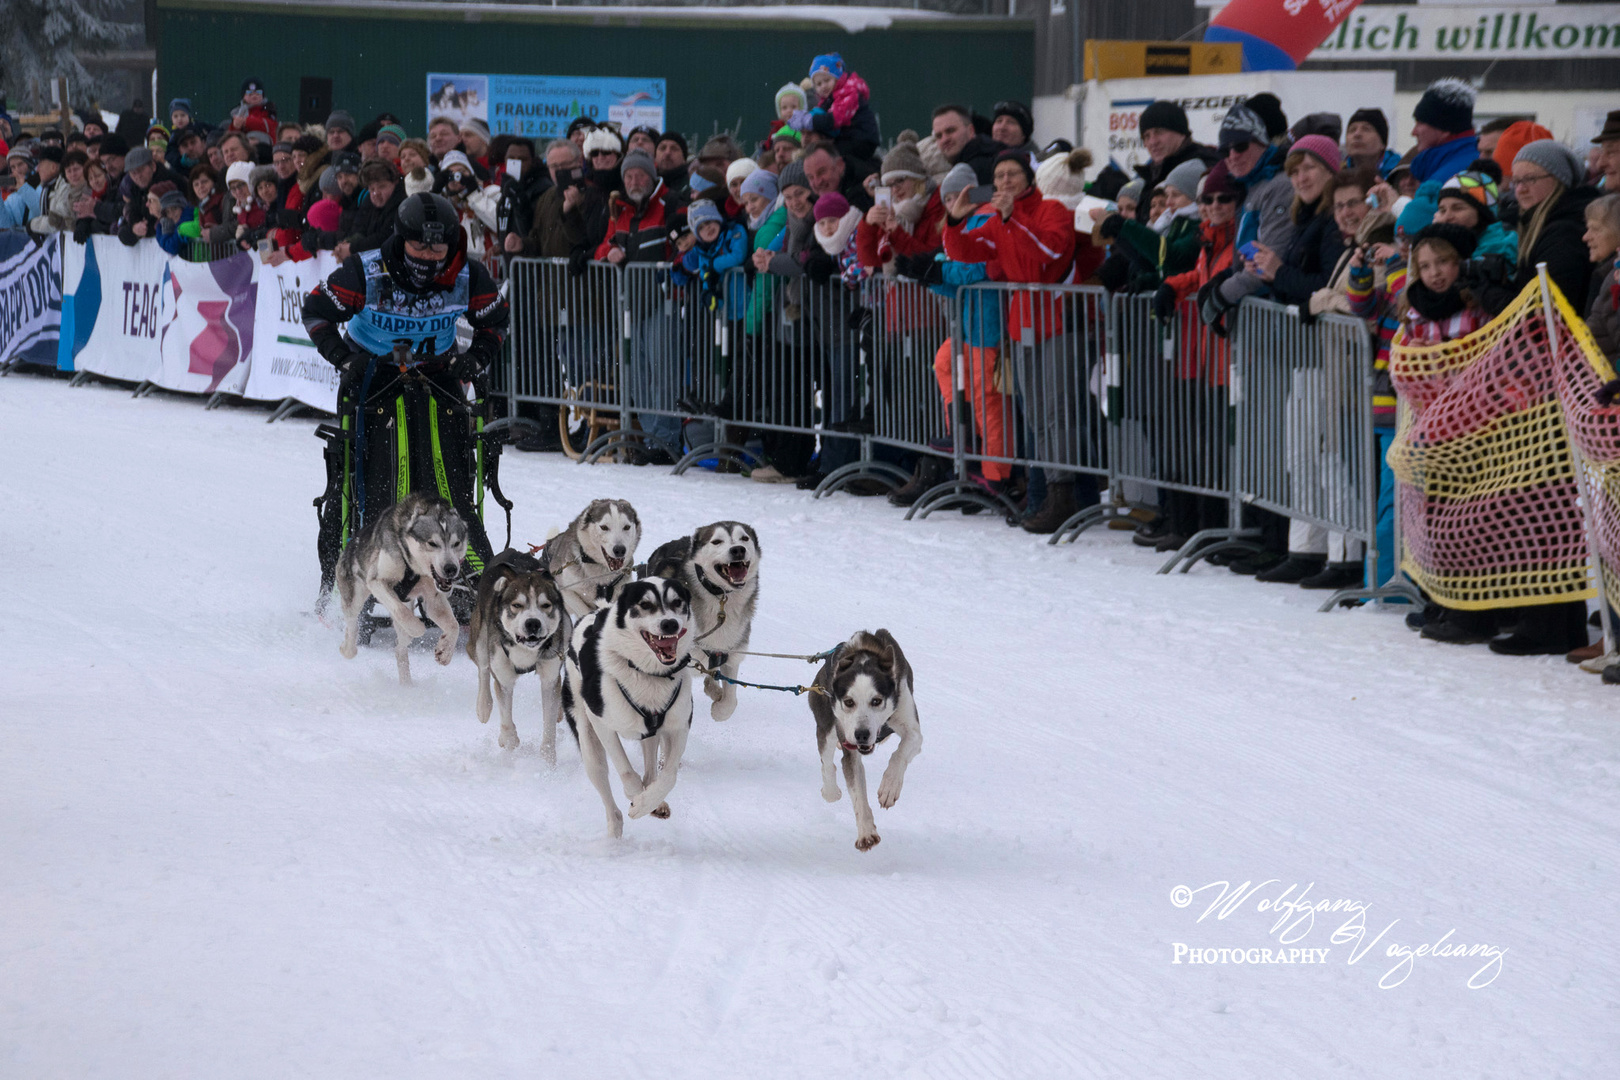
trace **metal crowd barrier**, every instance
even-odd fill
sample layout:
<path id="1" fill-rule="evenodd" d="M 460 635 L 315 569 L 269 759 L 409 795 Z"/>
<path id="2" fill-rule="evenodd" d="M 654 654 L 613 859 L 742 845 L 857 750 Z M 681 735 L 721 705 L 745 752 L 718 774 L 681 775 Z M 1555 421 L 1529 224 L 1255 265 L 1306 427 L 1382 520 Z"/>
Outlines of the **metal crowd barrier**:
<path id="1" fill-rule="evenodd" d="M 513 399 L 563 408 L 564 435 L 584 424 L 570 451 L 589 462 L 632 443 L 666 449 L 680 472 L 706 457 L 753 464 L 743 433 L 819 441 L 824 454 L 840 438 L 858 444 L 858 456 L 826 477 L 818 495 L 860 476 L 898 485 L 905 471 L 875 458 L 874 446 L 950 458 L 949 477 L 916 500 L 908 519 L 954 505 L 1014 512 L 1003 483 L 1014 467 L 1045 470 L 1049 482 L 1089 475 L 1108 484 L 1111 501 L 1079 512 L 1050 539 L 1054 544 L 1133 506 L 1155 501 L 1188 525 L 1189 538 L 1160 571 L 1183 570 L 1222 550 L 1252 550 L 1257 531 L 1242 524 L 1248 505 L 1286 516 L 1366 555 L 1369 583 L 1378 583 L 1376 528 L 1379 471 L 1371 417 L 1372 339 L 1363 321 L 1338 314 L 1303 320 L 1295 309 L 1251 298 L 1230 318 L 1230 339 L 1204 328 L 1189 302 L 1167 323 L 1153 315 L 1150 296 L 1109 296 L 1102 288 L 983 282 L 951 290 L 878 275 L 854 286 L 732 271 L 707 281 L 676 277 L 667 265 L 589 266 L 570 274 L 566 260 L 515 259 L 510 265 L 514 340 L 505 381 Z M 1341 592 L 1328 601 L 1407 594 L 1369 588 Z"/>
<path id="2" fill-rule="evenodd" d="M 185 261 L 202 263 L 223 260 L 236 254 L 242 250 L 234 239 L 210 242 L 198 239 L 187 239 L 181 245 L 179 254 Z"/>

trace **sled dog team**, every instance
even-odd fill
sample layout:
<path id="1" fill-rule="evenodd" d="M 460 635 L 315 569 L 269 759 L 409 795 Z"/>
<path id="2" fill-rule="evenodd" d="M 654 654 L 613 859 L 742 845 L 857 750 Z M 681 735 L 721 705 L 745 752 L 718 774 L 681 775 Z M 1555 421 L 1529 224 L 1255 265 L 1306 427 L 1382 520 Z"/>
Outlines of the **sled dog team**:
<path id="1" fill-rule="evenodd" d="M 533 556 L 507 549 L 484 569 L 472 611 L 466 650 L 478 669 L 477 714 L 487 724 L 494 704 L 501 706 L 499 746 L 511 750 L 520 744 L 513 716 L 513 692 L 519 677 L 535 671 L 541 683 L 543 726 L 541 754 L 554 764 L 557 721 L 564 717 L 577 741 L 586 774 L 602 798 L 610 837 L 621 837 L 624 817 L 610 788 L 609 769 L 618 774 L 631 818 L 670 816 L 667 798 L 673 789 L 693 718 L 692 673 L 701 672 L 712 719 L 726 721 L 737 708 L 736 677 L 749 640 L 758 594 L 760 547 L 755 529 L 738 521 L 718 521 L 656 548 L 642 568 L 633 563 L 642 527 L 630 503 L 599 498 Z M 337 586 L 345 621 L 342 655 L 355 656 L 362 611 L 373 597 L 394 623 L 400 682 L 410 683 L 408 645 L 427 632 L 415 605 L 442 631 L 433 653 L 440 664 L 450 663 L 460 629 L 449 601 L 467 543 L 467 527 L 448 501 L 414 493 L 369 521 L 339 561 Z M 880 841 L 867 795 L 863 758 L 892 733 L 900 739 L 878 786 L 878 802 L 887 809 L 897 802 L 909 762 L 920 752 L 922 739 L 914 698 L 912 670 L 892 634 L 858 632 L 824 659 L 807 696 L 816 723 L 824 799 L 832 803 L 842 796 L 835 777 L 835 751 L 839 751 L 857 822 L 856 848 L 865 852 Z M 623 739 L 641 742 L 641 770 L 630 761 Z"/>

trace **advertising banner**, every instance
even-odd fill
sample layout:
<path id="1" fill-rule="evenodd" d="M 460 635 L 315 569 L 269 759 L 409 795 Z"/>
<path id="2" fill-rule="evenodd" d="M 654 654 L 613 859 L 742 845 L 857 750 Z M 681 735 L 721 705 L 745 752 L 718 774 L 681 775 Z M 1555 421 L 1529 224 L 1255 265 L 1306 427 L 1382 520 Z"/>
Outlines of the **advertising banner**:
<path id="1" fill-rule="evenodd" d="M 562 137 L 571 121 L 582 115 L 599 122 L 618 122 L 624 131 L 643 124 L 663 131 L 666 114 L 666 85 L 664 79 L 567 76 L 428 73 L 427 78 L 427 114 L 430 121 L 442 116 L 460 123 L 472 118 L 486 122 L 493 134 L 518 134 L 533 138 Z"/>
<path id="2" fill-rule="evenodd" d="M 1360 0 L 1233 0 L 1211 18 L 1205 34 L 1205 42 L 1242 44 L 1244 69 L 1248 71 L 1294 70 L 1356 7 Z"/>
<path id="3" fill-rule="evenodd" d="M 1551 60 L 1620 57 L 1620 4 L 1565 3 L 1511 6 L 1381 5 L 1359 7 L 1312 51 L 1309 59 L 1384 61 L 1415 59 Z"/>
<path id="4" fill-rule="evenodd" d="M 323 279 L 337 269 L 338 263 L 329 251 L 321 251 L 314 259 L 275 266 L 260 266 L 257 284 L 257 305 L 253 361 L 248 371 L 244 396 L 254 400 L 279 400 L 290 397 L 326 412 L 336 412 L 338 373 L 316 350 L 307 337 L 301 314 L 304 297 Z"/>
<path id="5" fill-rule="evenodd" d="M 93 236 L 84 254 L 84 261 L 74 295 L 75 346 L 73 367 L 110 378 L 140 383 L 154 379 L 163 367 L 159 338 L 165 321 L 170 259 L 154 241 L 145 241 L 129 247 L 113 236 Z"/>
<path id="6" fill-rule="evenodd" d="M 254 347 L 257 289 L 255 279 L 260 263 L 256 253 L 240 252 L 225 259 L 202 263 L 170 259 L 165 314 L 159 336 L 161 366 L 152 381 L 168 390 L 200 394 L 218 392 L 240 394 L 247 380 Z"/>
<path id="7" fill-rule="evenodd" d="M 8 230 L 0 233 L 0 365 L 14 360 L 49 366 L 55 366 L 61 320 L 60 262 L 61 243 L 54 235 L 37 247 L 25 232 Z"/>

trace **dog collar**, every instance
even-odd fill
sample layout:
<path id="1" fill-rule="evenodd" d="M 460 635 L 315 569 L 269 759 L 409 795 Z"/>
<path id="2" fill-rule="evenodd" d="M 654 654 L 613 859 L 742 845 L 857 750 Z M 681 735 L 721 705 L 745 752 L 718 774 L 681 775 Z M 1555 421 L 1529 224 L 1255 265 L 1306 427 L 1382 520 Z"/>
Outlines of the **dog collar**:
<path id="1" fill-rule="evenodd" d="M 727 592 L 718 585 L 711 582 L 701 564 L 693 563 L 697 579 L 707 592 L 717 598 L 723 598 Z"/>

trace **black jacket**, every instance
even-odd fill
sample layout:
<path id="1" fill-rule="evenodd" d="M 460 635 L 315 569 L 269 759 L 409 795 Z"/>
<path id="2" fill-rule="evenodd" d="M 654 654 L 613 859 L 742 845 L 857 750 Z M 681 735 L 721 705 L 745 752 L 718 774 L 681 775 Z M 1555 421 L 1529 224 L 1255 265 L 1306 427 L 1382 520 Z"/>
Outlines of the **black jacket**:
<path id="1" fill-rule="evenodd" d="M 352 226 L 347 232 L 351 252 L 362 252 L 381 247 L 386 240 L 393 235 L 398 209 L 406 197 L 404 183 L 396 183 L 393 193 L 387 202 L 381 208 L 369 201 L 361 205 L 354 216 Z"/>
<path id="2" fill-rule="evenodd" d="M 1345 248 L 1343 238 L 1331 212 L 1326 210 L 1308 211 L 1302 210 L 1295 235 L 1271 284 L 1272 299 L 1284 304 L 1307 305 L 1313 293 L 1327 284 Z"/>
<path id="3" fill-rule="evenodd" d="M 1585 209 L 1599 194 L 1593 187 L 1584 186 L 1566 191 L 1558 197 L 1532 247 L 1527 252 L 1522 245 L 1522 239 L 1534 213 L 1520 210 L 1518 226 L 1521 242 L 1517 272 L 1514 282 L 1515 290 L 1521 290 L 1537 277 L 1537 263 L 1546 262 L 1549 278 L 1578 313 L 1586 309 L 1592 268 L 1587 247 L 1581 238 L 1586 230 Z"/>
<path id="4" fill-rule="evenodd" d="M 1135 167 L 1136 174 L 1144 180 L 1144 197 L 1138 200 L 1136 220 L 1147 224 L 1151 201 L 1145 195 L 1162 183 L 1171 171 L 1186 161 L 1196 159 L 1203 162 L 1207 170 L 1222 158 L 1217 150 L 1189 139 L 1181 148 L 1158 163 L 1150 161 Z"/>
<path id="5" fill-rule="evenodd" d="M 983 134 L 976 136 L 964 146 L 959 155 L 954 159 L 953 164 L 968 164 L 973 170 L 980 184 L 984 185 L 993 184 L 995 159 L 1006 147 Z"/>

